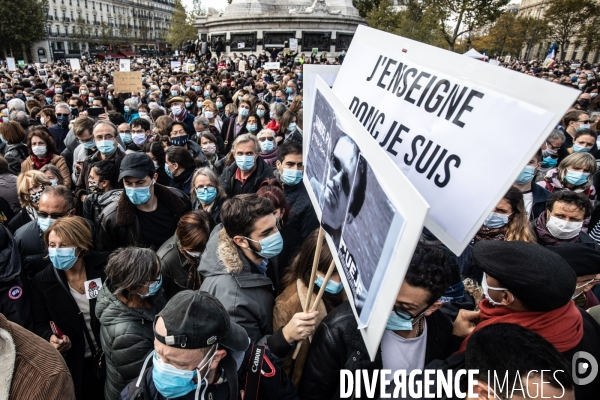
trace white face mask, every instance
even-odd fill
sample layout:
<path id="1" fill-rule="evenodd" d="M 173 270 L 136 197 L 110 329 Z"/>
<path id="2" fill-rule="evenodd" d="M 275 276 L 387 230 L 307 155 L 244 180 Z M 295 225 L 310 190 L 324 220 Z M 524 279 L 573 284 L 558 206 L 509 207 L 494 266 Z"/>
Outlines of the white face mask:
<path id="1" fill-rule="evenodd" d="M 582 228 L 583 222 L 567 221 L 558 218 L 551 215 L 546 224 L 547 229 L 555 238 L 564 240 L 571 239 L 575 237 L 580 233 Z"/>
<path id="2" fill-rule="evenodd" d="M 483 273 L 482 285 L 483 293 L 486 298 L 487 298 L 489 303 L 495 306 L 498 306 L 503 304 L 501 302 L 497 302 L 492 299 L 489 294 L 489 289 L 500 291 L 505 291 L 509 290 L 505 288 L 492 287 L 488 286 L 487 279 L 487 274 Z"/>

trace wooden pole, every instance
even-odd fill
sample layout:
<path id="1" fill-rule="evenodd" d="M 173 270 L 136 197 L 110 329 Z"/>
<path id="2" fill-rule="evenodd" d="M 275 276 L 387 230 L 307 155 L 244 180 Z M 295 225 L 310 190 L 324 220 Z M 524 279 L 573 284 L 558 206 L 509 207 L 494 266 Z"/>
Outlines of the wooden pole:
<path id="1" fill-rule="evenodd" d="M 335 262 L 336 261 L 332 260 L 328 269 L 327 273 L 321 286 L 315 301 L 310 309 L 310 313 L 311 312 L 316 310 L 325 290 L 327 284 L 335 268 Z M 302 344 L 302 342 L 298 342 L 292 358 L 295 360 L 298 354 Z"/>

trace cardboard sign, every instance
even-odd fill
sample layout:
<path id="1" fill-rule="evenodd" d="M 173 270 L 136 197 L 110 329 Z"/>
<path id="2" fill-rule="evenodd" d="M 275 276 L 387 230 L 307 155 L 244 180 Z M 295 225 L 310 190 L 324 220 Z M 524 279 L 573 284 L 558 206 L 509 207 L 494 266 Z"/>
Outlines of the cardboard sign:
<path id="1" fill-rule="evenodd" d="M 298 39 L 294 38 L 290 38 L 289 41 L 289 45 L 290 51 L 295 52 L 298 50 Z"/>
<path id="2" fill-rule="evenodd" d="M 186 63 L 184 67 L 185 71 L 189 72 L 190 73 L 194 71 L 195 69 L 195 64 L 191 63 Z"/>
<path id="3" fill-rule="evenodd" d="M 456 254 L 461 254 L 491 212 L 579 94 L 576 90 L 480 62 L 464 56 L 360 25 L 357 30 L 333 89 L 336 95 L 369 132 L 370 139 L 383 148 L 396 165 L 396 173 L 403 172 L 431 206 L 425 226 Z"/>
<path id="4" fill-rule="evenodd" d="M 13 57 L 7 57 L 6 59 L 8 70 L 9 71 L 16 71 L 16 67 L 15 60 Z"/>
<path id="5" fill-rule="evenodd" d="M 46 78 L 47 76 L 47 71 L 44 69 L 39 69 L 37 72 L 39 77 Z"/>
<path id="6" fill-rule="evenodd" d="M 131 61 L 128 59 L 120 59 L 119 62 L 120 71 L 131 71 Z"/>
<path id="7" fill-rule="evenodd" d="M 73 71 L 80 70 L 81 68 L 80 64 L 80 60 L 79 59 L 75 59 L 71 58 L 72 59 L 69 59 L 70 64 Z"/>
<path id="8" fill-rule="evenodd" d="M 127 72 L 119 71 L 115 71 L 113 76 L 115 91 L 121 93 L 140 92 L 142 89 L 142 76 L 141 71 L 131 71 Z"/>
<path id="9" fill-rule="evenodd" d="M 322 79 L 317 77 L 315 88 L 310 149 L 303 180 L 326 235 L 326 239 L 351 304 L 370 357 L 374 360 L 387 322 L 415 248 L 419 240 L 428 209 L 427 203 L 403 174 L 389 174 L 395 168 L 392 161 L 383 155 L 383 150 L 369 138 L 366 130 L 351 114 Z M 343 189 L 340 182 L 347 182 L 348 189 Z"/>
<path id="10" fill-rule="evenodd" d="M 281 63 L 279 62 L 266 62 L 263 67 L 265 69 L 270 70 L 275 69 L 279 69 Z"/>

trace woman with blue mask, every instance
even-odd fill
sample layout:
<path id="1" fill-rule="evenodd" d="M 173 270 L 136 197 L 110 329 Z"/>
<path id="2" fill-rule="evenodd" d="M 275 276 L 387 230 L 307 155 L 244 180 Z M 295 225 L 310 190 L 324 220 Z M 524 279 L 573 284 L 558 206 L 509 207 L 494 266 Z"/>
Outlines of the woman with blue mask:
<path id="1" fill-rule="evenodd" d="M 58 218 L 44 233 L 44 242 L 48 249 L 50 265 L 35 276 L 32 282 L 32 308 L 34 316 L 34 332 L 47 341 L 62 354 L 73 379 L 77 399 L 104 399 L 104 381 L 96 375 L 97 366 L 102 354 L 100 334 L 100 323 L 96 316 L 97 299 L 101 289 L 106 282 L 104 271 L 107 263 L 108 253 L 93 252 L 91 225 L 82 217 L 66 217 Z M 51 329 L 51 321 L 57 329 Z"/>
<path id="2" fill-rule="evenodd" d="M 273 313 L 273 327 L 274 331 L 287 326 L 292 327 L 290 323 L 296 314 L 303 315 L 303 306 L 306 301 L 309 286 L 313 293 L 312 297 L 313 302 L 321 288 L 317 282 L 310 287 L 310 278 L 313 260 L 318 241 L 318 230 L 314 230 L 299 249 L 298 254 L 287 268 L 282 271 L 281 286 L 284 291 L 276 298 Z M 318 314 L 315 320 L 315 330 L 326 315 L 332 311 L 344 301 L 345 295 L 338 272 L 334 271 L 317 307 Z M 304 363 L 310 347 L 310 342 L 305 338 L 295 361 L 292 357 L 292 352 L 286 357 L 283 363 L 283 369 L 297 386 L 301 380 Z M 332 256 L 324 238 L 322 238 L 322 247 L 317 269 L 317 275 L 324 277 L 332 260 Z"/>
<path id="3" fill-rule="evenodd" d="M 568 156 L 559 164 L 558 168 L 554 168 L 548 171 L 543 181 L 537 183 L 551 192 L 558 190 L 570 190 L 579 193 L 584 193 L 590 200 L 594 201 L 596 197 L 596 190 L 592 183 L 592 179 L 597 170 L 596 161 L 592 155 L 586 152 L 578 152 Z"/>
<path id="4" fill-rule="evenodd" d="M 124 117 L 126 121 L 126 122 L 130 124 L 133 120 L 139 118 L 138 108 L 139 104 L 137 100 L 132 98 L 131 98 L 124 100 L 124 113 L 125 111 Z"/>
<path id="5" fill-rule="evenodd" d="M 190 195 L 192 176 L 196 168 L 203 166 L 205 164 L 198 159 L 193 158 L 189 151 L 184 148 L 177 146 L 172 146 L 166 151 L 165 164 L 165 171 L 174 181 L 169 185 L 183 191 L 186 195 Z"/>
<path id="6" fill-rule="evenodd" d="M 159 260 L 155 252 L 150 249 L 132 247 L 128 247 L 112 254 L 106 267 L 106 280 L 99 292 L 96 307 L 96 312 L 100 325 L 100 338 L 106 361 L 105 395 L 107 399 L 117 399 L 122 390 L 139 372 L 146 355 L 153 350 L 153 331 L 152 327 L 155 317 L 166 305 L 162 287 L 163 282 Z"/>
<path id="7" fill-rule="evenodd" d="M 573 144 L 572 148 L 568 149 L 569 153 L 573 154 L 582 152 L 589 153 L 596 144 L 597 138 L 596 132 L 589 130 L 580 130 L 575 133 L 573 137 Z"/>
<path id="8" fill-rule="evenodd" d="M 220 183 L 218 177 L 214 171 L 207 167 L 203 167 L 196 170 L 193 175 L 192 180 L 191 200 L 193 209 L 208 211 L 217 224 L 221 222 L 220 215 L 221 208 L 227 197 L 227 196 Z"/>
<path id="9" fill-rule="evenodd" d="M 277 138 L 280 144 L 286 141 L 293 140 L 302 143 L 302 135 L 298 127 L 298 116 L 294 112 L 290 111 L 286 111 L 281 119 L 281 126 L 280 126 Z"/>
<path id="10" fill-rule="evenodd" d="M 274 165 L 277 159 L 278 149 L 276 137 L 275 133 L 271 130 L 267 129 L 263 129 L 258 133 L 257 137 L 261 150 L 259 154 L 262 159 L 272 168 L 274 168 Z"/>

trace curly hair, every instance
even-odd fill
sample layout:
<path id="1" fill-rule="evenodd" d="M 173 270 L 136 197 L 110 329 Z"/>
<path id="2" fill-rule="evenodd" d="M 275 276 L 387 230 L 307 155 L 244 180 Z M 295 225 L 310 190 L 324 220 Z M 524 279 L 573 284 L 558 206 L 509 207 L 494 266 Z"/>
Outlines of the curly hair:
<path id="1" fill-rule="evenodd" d="M 443 295 L 450 286 L 451 282 L 451 272 L 446 263 L 446 258 L 444 252 L 437 247 L 429 244 L 419 243 L 415 250 L 404 279 L 410 286 L 426 289 L 430 294 L 429 303 L 433 303 Z"/>
<path id="2" fill-rule="evenodd" d="M 27 138 L 27 146 L 29 155 L 33 155 L 32 146 L 32 141 L 34 137 L 38 137 L 46 143 L 47 153 L 45 154 L 57 154 L 57 150 L 55 145 L 54 140 L 50 132 L 46 127 L 40 125 L 34 127 L 30 129 L 29 134 Z"/>

